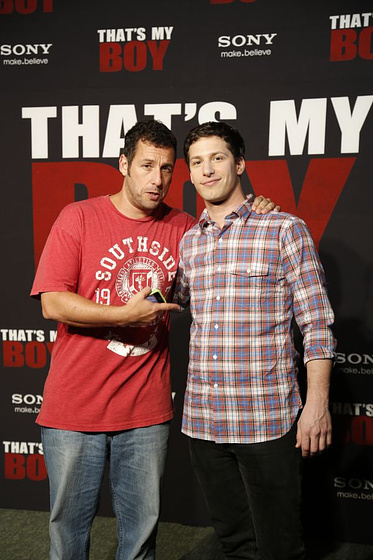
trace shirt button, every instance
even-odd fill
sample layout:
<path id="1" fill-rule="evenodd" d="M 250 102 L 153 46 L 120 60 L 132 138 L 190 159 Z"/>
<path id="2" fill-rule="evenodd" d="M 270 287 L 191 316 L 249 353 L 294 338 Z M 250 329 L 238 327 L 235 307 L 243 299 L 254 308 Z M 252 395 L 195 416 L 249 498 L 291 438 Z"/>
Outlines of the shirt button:
<path id="1" fill-rule="evenodd" d="M 217 324 L 215 324 L 214 327 L 217 331 L 219 327 L 219 325 Z"/>
<path id="2" fill-rule="evenodd" d="M 221 266 L 218 266 L 217 269 L 218 273 L 219 272 L 222 270 Z"/>
<path id="3" fill-rule="evenodd" d="M 216 383 L 214 383 L 213 387 L 216 388 L 218 388 L 218 384 Z"/>
<path id="4" fill-rule="evenodd" d="M 216 299 L 217 300 L 219 301 L 221 299 L 220 296 L 217 296 Z"/>
<path id="5" fill-rule="evenodd" d="M 221 238 L 219 238 L 218 242 L 221 243 L 223 242 L 223 239 Z"/>
<path id="6" fill-rule="evenodd" d="M 214 361 L 215 360 L 217 359 L 217 355 L 215 353 L 213 356 Z"/>

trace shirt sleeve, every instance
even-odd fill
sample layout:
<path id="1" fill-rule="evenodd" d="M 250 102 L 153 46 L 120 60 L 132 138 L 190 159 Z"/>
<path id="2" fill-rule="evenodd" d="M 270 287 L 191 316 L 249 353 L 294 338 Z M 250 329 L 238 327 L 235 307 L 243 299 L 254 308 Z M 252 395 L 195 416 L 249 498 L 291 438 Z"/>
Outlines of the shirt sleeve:
<path id="1" fill-rule="evenodd" d="M 281 240 L 281 248 L 282 262 L 286 279 L 290 286 L 293 298 L 293 307 L 294 317 L 303 336 L 304 354 L 304 363 L 316 359 L 331 359 L 335 358 L 336 341 L 333 335 L 332 328 L 334 321 L 334 314 L 329 301 L 326 288 L 325 274 L 310 233 L 305 223 L 299 219 L 294 219 L 284 225 Z"/>
<path id="2" fill-rule="evenodd" d="M 51 230 L 41 256 L 30 295 L 37 298 L 44 292 L 61 291 L 76 292 L 79 275 L 80 263 L 80 240 L 77 232 L 76 225 L 68 214 L 62 213 L 56 221 Z"/>

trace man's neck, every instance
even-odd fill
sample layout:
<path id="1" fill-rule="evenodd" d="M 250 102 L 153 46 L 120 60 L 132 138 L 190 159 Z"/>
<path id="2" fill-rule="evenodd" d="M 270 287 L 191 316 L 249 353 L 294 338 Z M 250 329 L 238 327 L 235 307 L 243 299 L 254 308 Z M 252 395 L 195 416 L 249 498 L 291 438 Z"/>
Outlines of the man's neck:
<path id="1" fill-rule="evenodd" d="M 225 217 L 231 213 L 239 207 L 246 199 L 246 198 L 242 192 L 238 192 L 236 196 L 232 198 L 219 204 L 213 204 L 206 201 L 205 203 L 208 214 L 211 220 L 215 222 L 222 228 L 225 222 Z"/>
<path id="2" fill-rule="evenodd" d="M 110 195 L 110 199 L 112 203 L 119 212 L 125 216 L 132 219 L 137 219 L 137 220 L 145 218 L 154 214 L 157 210 L 153 211 L 153 210 L 146 211 L 142 209 L 136 207 L 131 204 L 125 196 L 123 196 L 123 192 L 121 191 L 113 195 Z"/>

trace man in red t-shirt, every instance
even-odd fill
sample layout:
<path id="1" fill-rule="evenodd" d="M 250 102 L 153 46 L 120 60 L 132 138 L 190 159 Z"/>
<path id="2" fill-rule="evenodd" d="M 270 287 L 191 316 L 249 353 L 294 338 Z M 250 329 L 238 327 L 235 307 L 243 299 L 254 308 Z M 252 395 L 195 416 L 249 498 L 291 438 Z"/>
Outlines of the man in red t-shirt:
<path id="1" fill-rule="evenodd" d="M 52 228 L 40 260 L 31 295 L 41 298 L 44 317 L 59 322 L 49 373 L 45 385 L 43 403 L 37 421 L 41 426 L 44 455 L 50 483 L 50 527 L 51 545 L 50 560 L 87 558 L 91 526 L 97 510 L 105 465 L 108 460 L 113 504 L 118 522 L 118 545 L 117 560 L 154 559 L 160 500 L 160 487 L 165 463 L 170 420 L 173 414 L 170 382 L 169 335 L 170 311 L 178 311 L 178 306 L 170 303 L 178 262 L 180 239 L 196 222 L 192 216 L 168 206 L 163 202 L 170 185 L 176 157 L 176 139 L 166 126 L 156 121 L 138 122 L 126 135 L 124 153 L 120 156 L 119 168 L 124 178 L 121 192 L 74 203 L 64 208 Z M 146 300 L 152 289 L 160 289 L 168 303 L 156 303 Z M 275 205 L 260 197 L 255 203 L 270 210 Z"/>

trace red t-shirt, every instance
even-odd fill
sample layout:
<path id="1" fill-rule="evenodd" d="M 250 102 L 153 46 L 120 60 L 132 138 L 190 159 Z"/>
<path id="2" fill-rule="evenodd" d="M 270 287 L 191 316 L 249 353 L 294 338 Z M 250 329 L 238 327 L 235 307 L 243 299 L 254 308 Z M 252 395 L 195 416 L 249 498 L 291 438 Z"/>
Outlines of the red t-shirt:
<path id="1" fill-rule="evenodd" d="M 75 328 L 59 323 L 48 376 L 45 384 L 43 402 L 36 422 L 44 426 L 77 431 L 114 431 L 158 424 L 170 419 L 173 413 L 171 397 L 168 337 L 170 317 L 167 312 L 153 325 L 142 328 Z M 195 223 L 195 219 L 184 212 L 162 205 L 156 215 L 138 220 L 127 218 L 116 209 L 107 195 L 68 205 L 61 213 L 52 229 L 42 254 L 32 289 L 31 296 L 39 297 L 42 292 L 63 291 L 75 292 L 97 303 L 104 304 L 123 305 L 136 293 L 146 286 L 159 288 L 169 300 L 177 269 L 180 241 L 184 233 Z"/>

